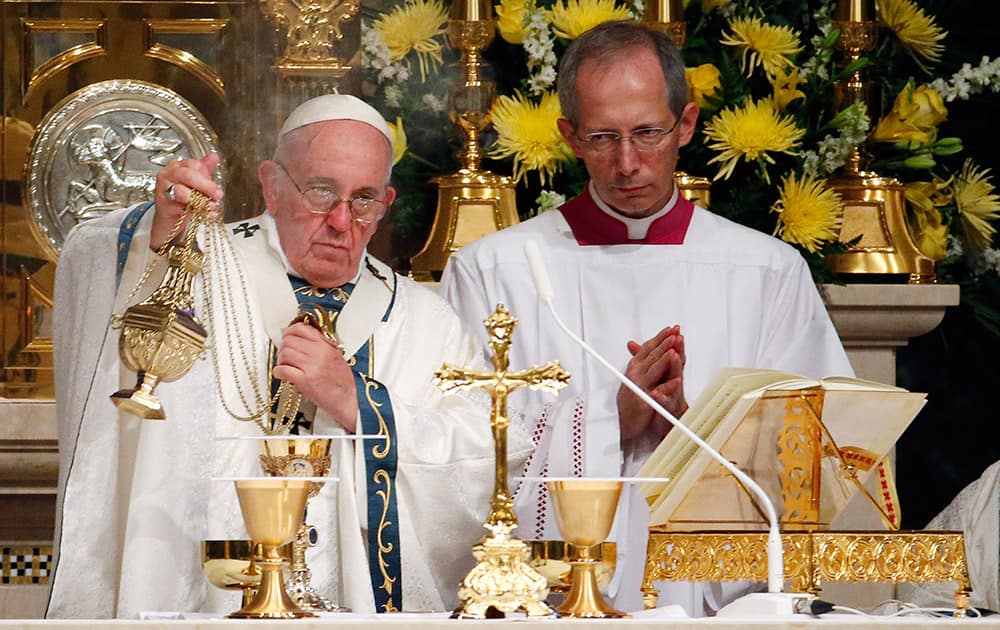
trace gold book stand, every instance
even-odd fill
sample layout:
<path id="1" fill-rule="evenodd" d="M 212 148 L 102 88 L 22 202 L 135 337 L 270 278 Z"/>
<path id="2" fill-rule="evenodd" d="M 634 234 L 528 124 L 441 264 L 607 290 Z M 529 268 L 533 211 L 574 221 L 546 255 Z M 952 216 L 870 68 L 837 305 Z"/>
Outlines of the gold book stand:
<path id="1" fill-rule="evenodd" d="M 955 531 L 899 531 L 893 481 L 886 461 L 857 447 L 840 447 L 823 420 L 823 405 L 832 392 L 816 389 L 765 392 L 752 406 L 746 417 L 718 450 L 754 477 L 768 492 L 775 501 L 781 521 L 785 576 L 793 592 L 818 594 L 824 582 L 956 582 L 955 603 L 959 617 L 968 607 L 971 591 L 963 534 Z M 657 581 L 767 581 L 767 522 L 751 495 L 718 465 L 706 467 L 695 484 L 688 484 L 689 497 L 703 496 L 703 501 L 681 501 L 670 518 L 650 527 L 644 575 L 641 588 L 646 609 L 658 606 Z M 828 523 L 849 497 L 846 487 L 860 491 L 878 512 L 889 531 L 831 531 Z M 705 508 L 694 505 L 713 501 L 718 504 L 723 484 L 739 496 L 738 501 L 722 500 L 727 507 L 739 501 L 745 505 L 716 519 L 706 517 Z M 860 477 L 874 466 L 879 475 L 878 496 L 872 496 Z M 771 475 L 762 475 L 747 458 L 760 460 L 772 457 Z M 835 507 L 821 506 L 821 489 L 834 496 Z M 847 395 L 878 396 L 878 392 L 851 392 Z M 823 477 L 824 472 L 839 478 L 833 483 Z M 857 412 L 840 399 L 834 404 Z"/>

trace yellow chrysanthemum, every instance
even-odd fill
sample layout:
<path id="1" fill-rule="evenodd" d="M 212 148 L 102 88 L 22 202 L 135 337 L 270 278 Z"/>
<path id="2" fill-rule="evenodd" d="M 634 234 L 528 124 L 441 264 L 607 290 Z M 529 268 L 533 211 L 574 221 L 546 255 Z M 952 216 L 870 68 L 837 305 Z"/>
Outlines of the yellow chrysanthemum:
<path id="1" fill-rule="evenodd" d="M 523 43 L 525 35 L 524 24 L 524 18 L 528 11 L 527 0 L 502 0 L 494 8 L 497 18 L 497 29 L 501 37 L 509 43 L 517 45 Z"/>
<path id="2" fill-rule="evenodd" d="M 742 51 L 741 60 L 741 69 L 749 77 L 757 66 L 762 66 L 767 76 L 773 76 L 781 69 L 791 65 L 790 58 L 798 54 L 802 49 L 797 32 L 789 27 L 766 24 L 757 18 L 737 18 L 729 22 L 731 33 L 724 33 L 721 42 L 726 45 L 738 47 Z"/>
<path id="3" fill-rule="evenodd" d="M 426 78 L 427 70 L 435 68 L 442 63 L 442 46 L 436 37 L 445 33 L 448 14 L 439 0 L 410 0 L 404 5 L 398 5 L 375 21 L 374 26 L 391 53 L 391 59 L 398 61 L 403 60 L 411 50 L 417 53 L 422 80 Z"/>
<path id="4" fill-rule="evenodd" d="M 706 63 L 693 68 L 686 68 L 685 77 L 689 89 L 690 99 L 694 101 L 700 109 L 704 109 L 708 104 L 707 98 L 714 95 L 721 86 L 719 69 L 712 64 Z"/>
<path id="5" fill-rule="evenodd" d="M 794 172 L 782 179 L 778 201 L 772 206 L 771 210 L 780 214 L 774 233 L 787 242 L 798 244 L 812 252 L 818 251 L 823 244 L 838 238 L 842 222 L 842 198 L 834 191 L 826 187 L 825 181 L 816 179 L 813 175 L 803 175 L 800 179 Z"/>
<path id="6" fill-rule="evenodd" d="M 966 160 L 954 184 L 954 198 L 961 220 L 964 238 L 968 245 L 977 249 L 982 249 L 990 246 L 996 230 L 990 222 L 1000 216 L 1000 196 L 994 192 L 995 188 L 989 177 L 990 169 L 979 168 L 970 160 Z"/>
<path id="7" fill-rule="evenodd" d="M 513 157 L 514 179 L 519 182 L 528 171 L 537 171 L 543 185 L 559 171 L 563 163 L 573 159 L 573 152 L 558 130 L 556 121 L 562 116 L 558 98 L 554 92 L 545 92 L 537 105 L 518 92 L 513 97 L 500 95 L 492 109 L 492 121 L 498 136 L 491 156 L 498 159 Z"/>
<path id="8" fill-rule="evenodd" d="M 393 148 L 392 165 L 397 164 L 405 155 L 408 147 L 407 138 L 401 117 L 397 117 L 395 123 L 386 122 L 392 134 L 393 138 Z"/>
<path id="9" fill-rule="evenodd" d="M 709 148 L 720 153 L 708 162 L 724 162 L 713 179 L 728 178 L 740 159 L 774 162 L 768 152 L 794 153 L 805 131 L 797 126 L 791 116 L 782 116 L 774 108 L 769 99 L 756 102 L 748 101 L 741 107 L 724 109 L 705 125 L 705 137 L 712 141 Z M 765 179 L 768 173 L 764 170 Z"/>
<path id="10" fill-rule="evenodd" d="M 777 71 L 770 80 L 773 89 L 772 102 L 776 110 L 782 111 L 793 101 L 805 97 L 805 93 L 798 89 L 799 84 L 805 81 L 798 76 L 798 68 L 788 68 Z"/>
<path id="11" fill-rule="evenodd" d="M 946 181 L 936 178 L 931 182 L 912 182 L 905 184 L 905 197 L 910 206 L 911 211 L 908 218 L 908 223 L 916 245 L 922 253 L 933 260 L 941 260 L 946 256 L 948 229 L 943 223 L 939 208 L 952 203 L 951 180 Z"/>
<path id="12" fill-rule="evenodd" d="M 911 0 L 877 0 L 878 13 L 882 20 L 896 35 L 905 47 L 912 52 L 916 61 L 923 67 L 920 58 L 934 64 L 938 62 L 944 49 L 942 42 L 947 35 L 935 22 L 933 17 L 929 16 Z"/>
<path id="13" fill-rule="evenodd" d="M 616 6 L 614 0 L 567 0 L 554 4 L 550 12 L 551 20 L 554 34 L 562 38 L 571 40 L 578 37 L 595 26 L 607 21 L 629 19 L 629 12 L 627 8 Z"/>

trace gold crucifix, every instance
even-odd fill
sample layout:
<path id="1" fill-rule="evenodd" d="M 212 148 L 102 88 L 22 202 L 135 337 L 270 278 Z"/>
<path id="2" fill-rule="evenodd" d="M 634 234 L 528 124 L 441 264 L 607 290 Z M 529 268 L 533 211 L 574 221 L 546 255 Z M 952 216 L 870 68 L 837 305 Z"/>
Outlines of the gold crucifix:
<path id="1" fill-rule="evenodd" d="M 508 535 L 518 525 L 507 483 L 507 429 L 509 425 L 507 398 L 510 393 L 523 387 L 556 394 L 567 385 L 570 375 L 555 361 L 516 372 L 508 372 L 511 336 L 518 321 L 499 303 L 494 313 L 484 321 L 493 353 L 494 372 L 479 372 L 446 364 L 434 374 L 434 383 L 447 394 L 472 389 L 482 389 L 489 392 L 492 400 L 491 423 L 495 448 L 495 485 L 489 515 L 484 525 L 491 533 L 473 548 L 473 553 L 479 562 L 462 581 L 459 591 L 460 604 L 454 615 L 460 618 L 485 618 L 490 607 L 504 614 L 522 609 L 531 617 L 555 616 L 555 612 L 543 601 L 548 593 L 546 580 L 526 563 L 531 554 L 525 543 Z"/>

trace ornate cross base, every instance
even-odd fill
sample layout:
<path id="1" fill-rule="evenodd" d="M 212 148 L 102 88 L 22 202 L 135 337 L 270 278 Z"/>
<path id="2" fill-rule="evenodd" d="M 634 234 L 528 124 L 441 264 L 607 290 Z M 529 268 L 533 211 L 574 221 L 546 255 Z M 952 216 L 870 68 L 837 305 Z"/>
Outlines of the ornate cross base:
<path id="1" fill-rule="evenodd" d="M 814 531 L 783 533 L 785 575 L 791 582 L 791 591 L 817 594 L 823 581 L 844 582 L 955 582 L 959 585 L 955 595 L 957 614 L 962 616 L 968 607 L 971 587 L 962 532 L 936 531 L 856 532 Z M 660 580 L 683 581 L 700 581 L 767 580 L 766 532 L 675 532 L 651 526 L 642 589 L 645 608 L 656 608 L 658 596 L 654 583 Z"/>
<path id="2" fill-rule="evenodd" d="M 473 547 L 473 553 L 478 562 L 462 581 L 458 593 L 461 603 L 452 617 L 462 619 L 466 618 L 483 619 L 518 611 L 524 611 L 529 618 L 556 617 L 556 613 L 544 600 L 548 593 L 547 579 L 529 566 L 530 551 L 528 545 L 522 541 L 504 534 L 491 535 Z M 489 612 L 490 607 L 500 615 Z"/>

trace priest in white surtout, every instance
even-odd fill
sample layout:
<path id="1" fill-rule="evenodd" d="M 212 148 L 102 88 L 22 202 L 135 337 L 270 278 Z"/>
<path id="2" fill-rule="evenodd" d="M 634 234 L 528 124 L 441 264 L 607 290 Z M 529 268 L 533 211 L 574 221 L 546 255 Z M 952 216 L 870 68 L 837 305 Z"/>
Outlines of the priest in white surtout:
<path id="1" fill-rule="evenodd" d="M 591 180 L 581 194 L 559 208 L 471 244 L 452 256 L 442 278 L 443 293 L 468 323 L 480 320 L 500 301 L 522 322 L 510 353 L 511 365 L 527 365 L 558 358 L 572 375 L 569 386 L 555 402 L 530 392 L 514 394 L 520 410 L 535 417 L 535 451 L 528 462 L 528 475 L 614 477 L 633 474 L 670 427 L 556 327 L 547 307 L 539 303 L 523 246 L 529 239 L 537 242 L 554 287 L 554 308 L 570 327 L 676 416 L 687 410 L 686 397 L 696 397 L 720 368 L 730 366 L 779 369 L 808 376 L 854 375 L 803 259 L 793 248 L 769 236 L 721 218 L 679 196 L 673 177 L 679 149 L 691 140 L 698 114 L 697 105 L 688 101 L 683 62 L 669 38 L 634 22 L 604 23 L 573 41 L 560 63 L 558 90 L 564 118 L 558 122 L 562 135 L 586 165 Z M 620 609 L 641 609 L 639 588 L 645 555 L 648 509 L 638 494 L 624 493 L 612 537 L 617 539 L 619 568 L 610 588 Z M 559 538 L 543 486 L 521 486 L 515 500 L 524 538 Z M 723 603 L 717 588 L 666 588 L 659 602 L 684 605 L 690 614 L 705 614 Z"/>
<path id="2" fill-rule="evenodd" d="M 217 359 L 199 361 L 184 378 L 157 387 L 167 420 L 142 420 L 115 409 L 108 395 L 136 380 L 118 359 L 119 331 L 109 326 L 112 316 L 145 297 L 158 281 L 162 262 L 135 298 L 130 295 L 154 253 L 165 241 L 195 188 L 218 203 L 223 192 L 212 179 L 218 156 L 172 162 L 158 174 L 155 201 L 79 225 L 68 238 L 57 271 L 55 349 L 61 453 L 57 558 L 47 616 L 86 618 L 133 617 L 145 611 L 203 611 L 227 613 L 238 609 L 237 597 L 208 585 L 201 572 L 200 543 L 202 539 L 247 538 L 232 482 L 217 478 L 261 475 L 257 442 L 219 438 L 262 435 L 261 427 L 244 417 L 270 396 L 271 376 L 294 384 L 304 396 L 305 416 L 296 419 L 296 430 L 316 434 L 379 434 L 382 441 L 336 441 L 331 479 L 309 505 L 309 521 L 319 529 L 320 543 L 307 553 L 316 591 L 357 612 L 450 610 L 455 604 L 458 582 L 474 562 L 470 548 L 481 537 L 493 482 L 493 449 L 487 397 L 444 397 L 430 380 L 442 363 L 482 365 L 481 349 L 446 302 L 431 291 L 397 275 L 364 249 L 396 194 L 389 184 L 393 136 L 377 111 L 351 96 L 328 95 L 303 103 L 283 125 L 275 155 L 258 169 L 268 211 L 257 218 L 226 227 L 233 249 L 216 239 L 207 278 L 195 285 L 196 313 L 208 326 Z M 309 324 L 291 324 L 300 307 L 320 304 L 335 317 L 339 348 Z M 527 456 L 531 440 L 513 424 L 510 449 L 513 468 Z"/>

